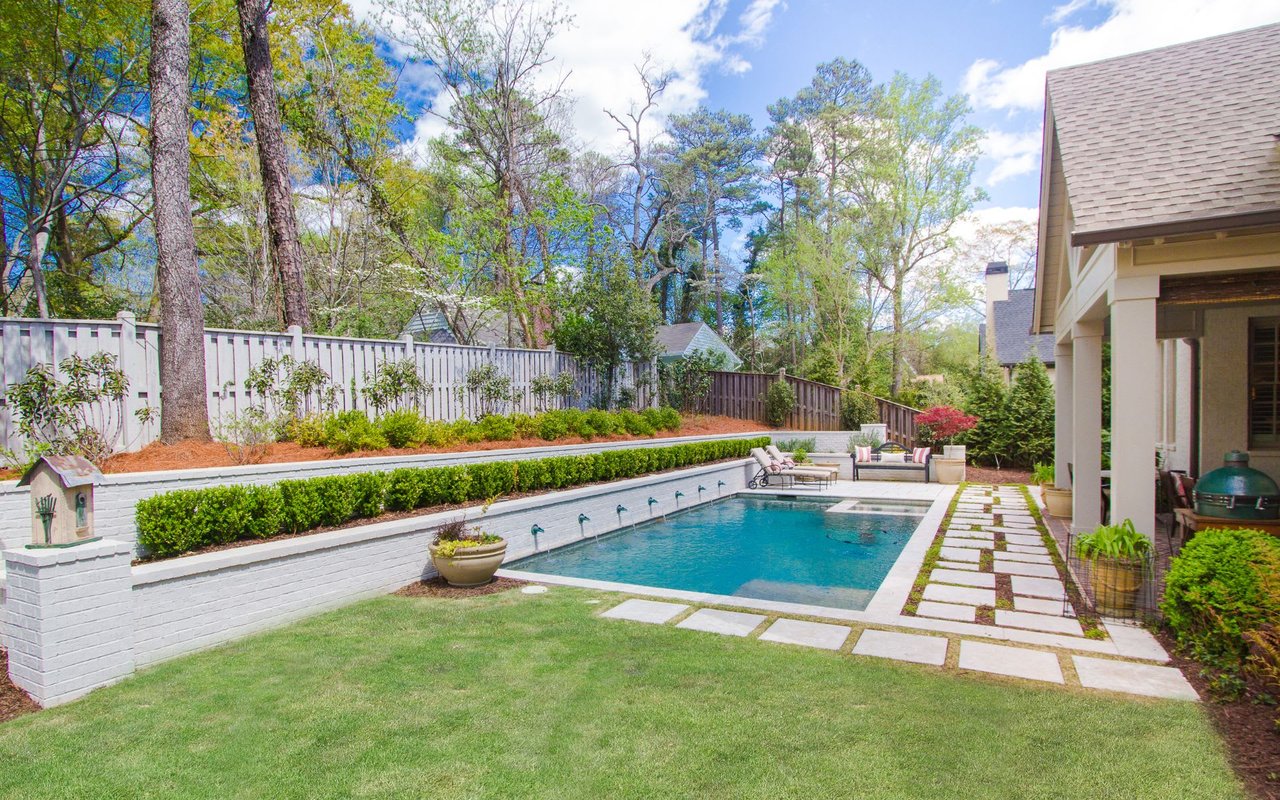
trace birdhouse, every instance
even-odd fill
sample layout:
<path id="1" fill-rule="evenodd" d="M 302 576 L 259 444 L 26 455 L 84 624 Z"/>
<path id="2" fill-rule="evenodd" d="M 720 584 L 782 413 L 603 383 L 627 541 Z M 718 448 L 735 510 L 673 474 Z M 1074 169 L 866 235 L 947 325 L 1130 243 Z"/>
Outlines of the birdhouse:
<path id="1" fill-rule="evenodd" d="M 103 476 L 92 463 L 80 456 L 41 456 L 20 480 L 17 486 L 29 486 L 31 494 L 32 546 L 66 546 L 94 539 L 93 526 L 94 502 L 93 495 L 94 485 L 102 481 Z"/>

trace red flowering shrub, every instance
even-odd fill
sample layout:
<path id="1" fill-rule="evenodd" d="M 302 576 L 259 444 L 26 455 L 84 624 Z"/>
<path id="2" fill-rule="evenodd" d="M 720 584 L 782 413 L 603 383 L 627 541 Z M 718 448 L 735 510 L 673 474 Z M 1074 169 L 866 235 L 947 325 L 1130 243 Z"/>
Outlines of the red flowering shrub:
<path id="1" fill-rule="evenodd" d="M 918 439 L 931 446 L 950 444 L 957 437 L 973 428 L 978 423 L 978 418 L 964 413 L 958 409 L 950 406 L 935 406 L 920 412 L 916 417 Z"/>

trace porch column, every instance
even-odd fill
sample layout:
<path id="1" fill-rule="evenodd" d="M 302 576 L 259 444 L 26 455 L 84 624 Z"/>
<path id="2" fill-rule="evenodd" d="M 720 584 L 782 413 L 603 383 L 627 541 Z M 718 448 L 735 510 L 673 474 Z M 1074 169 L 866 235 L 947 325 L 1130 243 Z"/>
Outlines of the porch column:
<path id="1" fill-rule="evenodd" d="M 1159 353 L 1156 334 L 1156 299 L 1159 293 L 1159 279 L 1155 277 L 1117 279 L 1111 307 L 1112 379 L 1112 483 L 1111 518 L 1116 523 L 1130 518 L 1138 530 L 1154 538 L 1155 491 L 1154 460 L 1158 434 L 1159 397 L 1158 364 Z"/>
<path id="2" fill-rule="evenodd" d="M 1102 352 L 1103 324 L 1099 321 L 1077 323 L 1073 329 L 1072 382 L 1073 386 L 1072 418 L 1073 466 L 1074 480 L 1072 500 L 1073 506 L 1072 525 L 1075 532 L 1089 532 L 1101 523 L 1101 437 L 1102 405 Z"/>
<path id="3" fill-rule="evenodd" d="M 1070 488 L 1070 480 L 1066 464 L 1073 462 L 1073 447 L 1072 440 L 1073 424 L 1073 345 L 1069 340 L 1055 344 L 1055 443 L 1054 450 L 1055 484 L 1058 488 Z"/>

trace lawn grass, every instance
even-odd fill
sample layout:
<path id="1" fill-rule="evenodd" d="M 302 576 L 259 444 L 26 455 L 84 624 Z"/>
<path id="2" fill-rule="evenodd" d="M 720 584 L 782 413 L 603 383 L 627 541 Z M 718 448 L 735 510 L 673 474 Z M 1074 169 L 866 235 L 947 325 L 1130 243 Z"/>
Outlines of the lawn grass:
<path id="1" fill-rule="evenodd" d="M 369 601 L 221 648 L 161 665 L 75 703 L 0 724 L 0 798 L 107 797 L 311 798 L 330 797 L 836 798 L 1241 797 L 1202 709 L 1192 703 L 1145 701 L 943 673 L 937 670 L 709 634 L 593 617 L 617 596 L 555 587 L 540 597 L 511 592 L 462 600 L 389 597 Z"/>

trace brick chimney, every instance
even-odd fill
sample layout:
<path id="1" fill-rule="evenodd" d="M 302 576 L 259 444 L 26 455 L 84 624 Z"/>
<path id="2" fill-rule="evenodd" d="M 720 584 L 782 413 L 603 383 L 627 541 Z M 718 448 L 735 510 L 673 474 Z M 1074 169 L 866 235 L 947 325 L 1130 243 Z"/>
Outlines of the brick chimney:
<path id="1" fill-rule="evenodd" d="M 996 351 L 996 339 L 994 313 L 994 304 L 998 302 L 1007 301 L 1009 296 L 1009 268 L 1006 262 L 989 262 L 985 270 L 986 312 L 986 345 L 987 353 L 994 359 L 998 359 Z"/>

